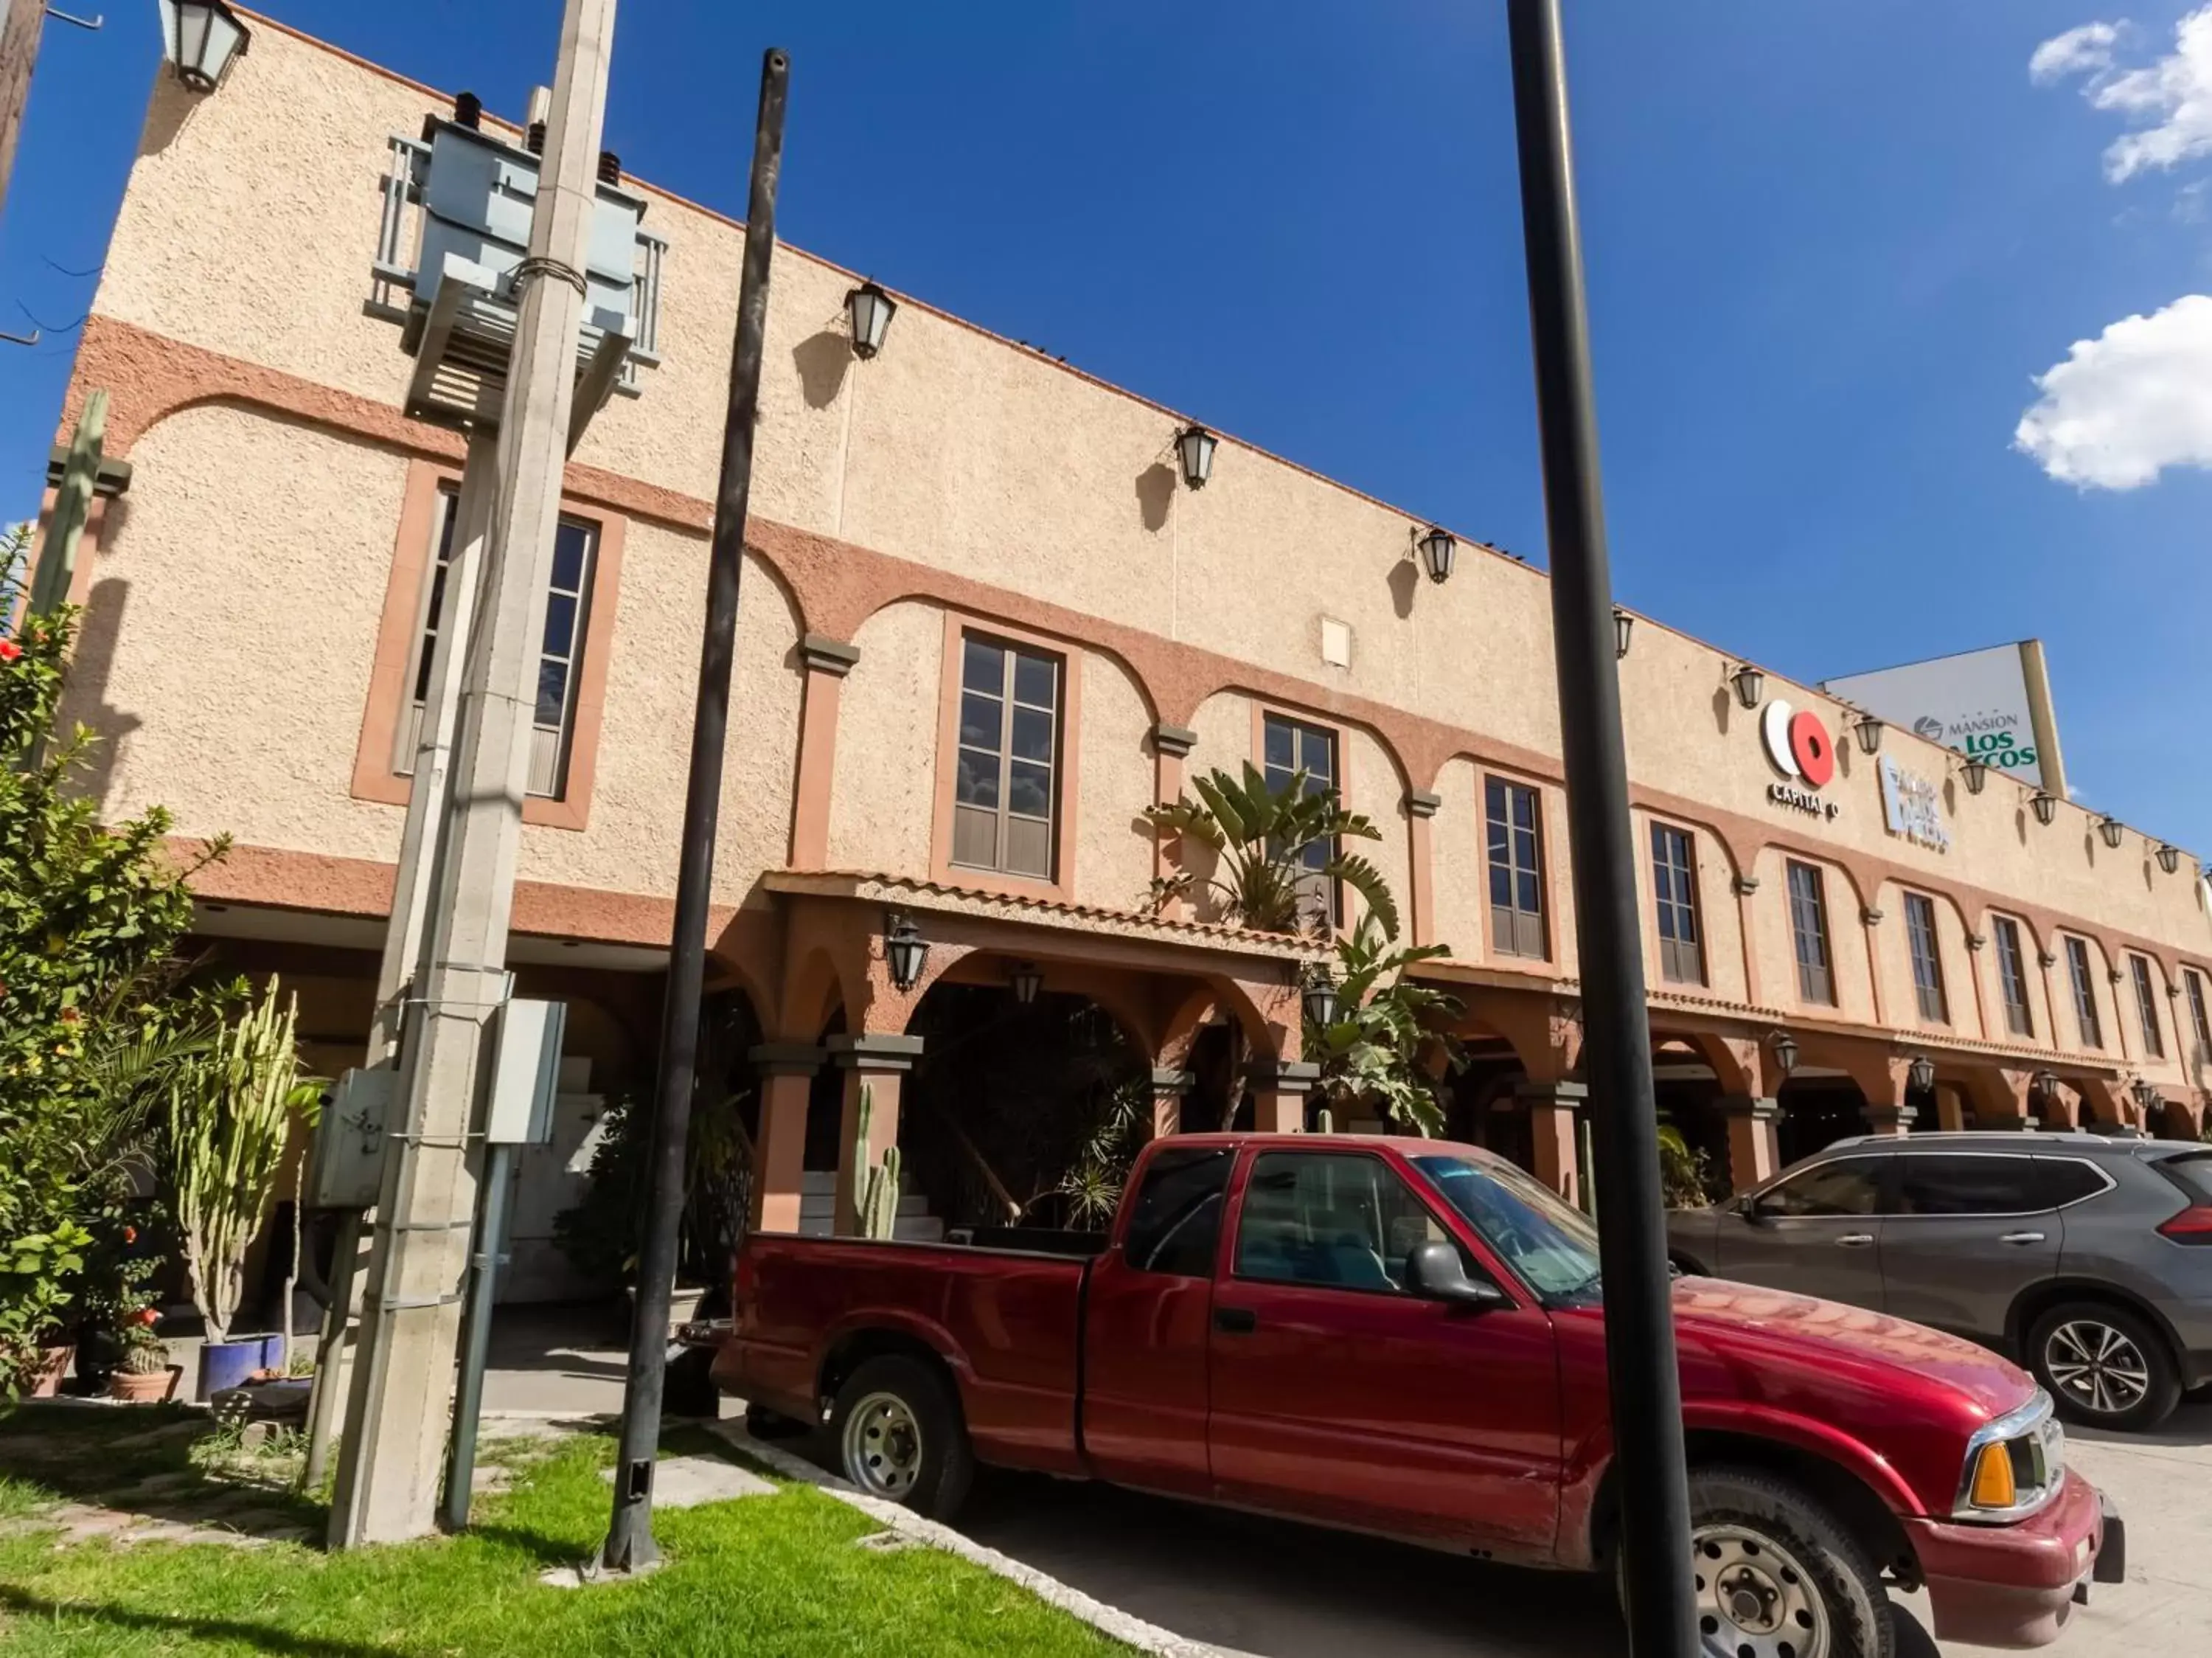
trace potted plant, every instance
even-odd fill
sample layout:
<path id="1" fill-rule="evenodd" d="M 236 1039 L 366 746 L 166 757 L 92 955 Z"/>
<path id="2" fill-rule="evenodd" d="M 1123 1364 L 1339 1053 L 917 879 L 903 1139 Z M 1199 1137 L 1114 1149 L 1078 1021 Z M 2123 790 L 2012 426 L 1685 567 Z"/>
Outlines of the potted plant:
<path id="1" fill-rule="evenodd" d="M 122 1356 L 107 1379 L 107 1393 L 114 1399 L 128 1402 L 161 1402 L 170 1398 L 182 1369 L 171 1362 L 167 1344 L 154 1329 L 161 1316 L 155 1309 L 146 1307 L 132 1316 L 122 1329 Z"/>
<path id="2" fill-rule="evenodd" d="M 89 1233 L 74 1222 L 62 1222 L 45 1232 L 27 1234 L 8 1241 L 0 1256 L 0 1387 L 9 1396 L 52 1397 L 75 1356 L 75 1345 L 64 1332 L 60 1317 L 69 1300 L 69 1283 L 83 1269 L 83 1248 L 92 1240 Z"/>
<path id="3" fill-rule="evenodd" d="M 268 1362 L 267 1337 L 235 1338 L 231 1327 L 242 1298 L 245 1256 L 262 1220 L 295 1115 L 312 1117 L 319 1096 L 316 1085 L 304 1078 L 296 1050 L 296 999 L 280 999 L 280 984 L 273 975 L 262 996 L 222 1028 L 205 1051 L 180 1064 L 170 1088 L 170 1149 L 175 1210 L 193 1301 L 206 1326 L 198 1384 L 201 1398 L 243 1382 Z"/>

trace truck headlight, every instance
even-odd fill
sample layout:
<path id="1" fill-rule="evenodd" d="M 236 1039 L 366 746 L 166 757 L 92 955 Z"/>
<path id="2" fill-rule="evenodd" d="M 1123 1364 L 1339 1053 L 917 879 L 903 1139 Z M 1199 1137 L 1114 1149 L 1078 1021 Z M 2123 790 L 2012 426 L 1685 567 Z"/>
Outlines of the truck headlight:
<path id="1" fill-rule="evenodd" d="M 2056 1496 L 2064 1478 L 2064 1436 L 2049 1394 L 2040 1390 L 2028 1404 L 1983 1426 L 1969 1441 L 1954 1512 L 1955 1519 L 1984 1521 L 2011 1521 L 2037 1512 Z"/>

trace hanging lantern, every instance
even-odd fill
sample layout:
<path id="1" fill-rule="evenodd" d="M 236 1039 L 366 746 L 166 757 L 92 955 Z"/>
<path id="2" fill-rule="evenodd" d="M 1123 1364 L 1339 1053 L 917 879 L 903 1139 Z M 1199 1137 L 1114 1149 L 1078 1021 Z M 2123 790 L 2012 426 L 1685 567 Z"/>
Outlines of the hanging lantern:
<path id="1" fill-rule="evenodd" d="M 1621 607 L 1616 607 L 1613 610 L 1616 649 L 1616 661 L 1625 659 L 1629 653 L 1635 619 L 1634 616 Z"/>
<path id="2" fill-rule="evenodd" d="M 1011 983 L 1018 1004 L 1025 1007 L 1034 1004 L 1042 982 L 1042 974 L 1034 962 L 1024 961 L 1018 965 L 1011 973 Z"/>
<path id="3" fill-rule="evenodd" d="M 1863 711 L 1853 722 L 1852 728 L 1863 753 L 1871 757 L 1880 750 L 1885 723 L 1872 713 Z"/>
<path id="4" fill-rule="evenodd" d="M 1194 424 L 1179 431 L 1175 440 L 1183 476 L 1188 486 L 1194 490 L 1203 489 L 1210 477 L 1218 441 L 1214 435 L 1201 426 Z"/>
<path id="5" fill-rule="evenodd" d="M 1973 796 L 1982 793 L 1989 774 L 1989 767 L 1986 761 L 1978 757 L 1969 757 L 1962 763 L 1961 771 L 1968 793 Z"/>
<path id="6" fill-rule="evenodd" d="M 2182 856 L 2179 849 L 2170 843 L 2161 844 L 2154 853 L 2161 870 L 2169 875 L 2176 873 Z"/>
<path id="7" fill-rule="evenodd" d="M 1730 677 L 1740 704 L 1747 710 L 1757 710 L 1764 697 L 1764 673 L 1753 665 L 1746 662 L 1740 665 Z"/>
<path id="8" fill-rule="evenodd" d="M 1304 1012 L 1307 1021 L 1316 1027 L 1325 1029 L 1335 1022 L 1339 1000 L 1337 988 L 1332 973 L 1325 964 L 1316 964 L 1308 974 L 1302 997 Z"/>
<path id="9" fill-rule="evenodd" d="M 164 55 L 179 82 L 191 91 L 204 94 L 217 88 L 237 58 L 245 54 L 252 35 L 244 24 L 222 0 L 159 0 Z"/>
<path id="10" fill-rule="evenodd" d="M 892 917 L 885 935 L 884 951 L 894 986 L 901 991 L 911 991 L 919 981 L 925 967 L 928 947 L 909 916 L 898 915 Z"/>
<path id="11" fill-rule="evenodd" d="M 1796 1039 L 1784 1030 L 1778 1029 L 1772 1033 L 1769 1040 L 1778 1066 L 1785 1077 L 1795 1071 L 1799 1058 L 1799 1046 Z"/>
<path id="12" fill-rule="evenodd" d="M 2163 1105 L 2163 1098 L 2158 1088 L 2146 1079 L 2139 1079 L 2133 1086 L 2132 1093 L 2136 1101 L 2146 1114 Z"/>
<path id="13" fill-rule="evenodd" d="M 890 321 L 898 307 L 890 295 L 871 279 L 848 292 L 846 298 L 854 355 L 863 361 L 873 358 L 880 350 Z"/>
<path id="14" fill-rule="evenodd" d="M 2055 1072 L 2045 1069 L 2036 1071 L 2031 1078 L 2031 1092 L 2033 1096 L 2047 1102 L 2055 1097 L 2061 1082 Z"/>
<path id="15" fill-rule="evenodd" d="M 1432 527 L 1418 538 L 1417 546 L 1421 562 L 1429 578 L 1434 583 L 1441 584 L 1449 578 L 1455 568 L 1456 539 L 1451 533 L 1440 527 Z"/>
<path id="16" fill-rule="evenodd" d="M 2124 832 L 2124 826 L 2117 817 L 2108 814 L 2099 820 L 2098 831 L 2105 844 L 2108 848 L 2116 850 L 2121 845 Z"/>
<path id="17" fill-rule="evenodd" d="M 2039 788 L 2031 797 L 2029 805 L 2039 824 L 2048 827 L 2054 820 L 2057 802 L 2057 797 L 2045 789 Z"/>
<path id="18" fill-rule="evenodd" d="M 1924 1054 L 1915 1058 L 1909 1068 L 1908 1082 L 1912 1090 L 1924 1094 L 1934 1087 L 1936 1078 L 1936 1067 L 1932 1060 Z"/>

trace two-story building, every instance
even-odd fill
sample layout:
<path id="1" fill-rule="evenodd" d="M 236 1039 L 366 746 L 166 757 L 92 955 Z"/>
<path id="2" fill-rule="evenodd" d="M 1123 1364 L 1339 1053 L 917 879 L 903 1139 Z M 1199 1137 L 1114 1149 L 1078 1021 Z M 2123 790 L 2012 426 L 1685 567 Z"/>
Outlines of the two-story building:
<path id="1" fill-rule="evenodd" d="M 805 1171 L 853 1166 L 856 1090 L 871 1089 L 872 1147 L 929 1131 L 900 1095 L 931 1058 L 917 1016 L 945 988 L 1088 998 L 1154 1074 L 1157 1125 L 1304 1122 L 1297 983 L 1313 946 L 1225 925 L 1208 900 L 1153 901 L 1174 857 L 1142 814 L 1213 767 L 1320 775 L 1383 830 L 1364 850 L 1390 879 L 1412 940 L 1449 948 L 1425 972 L 1459 994 L 1471 1064 L 1447 1083 L 1453 1131 L 1508 1149 L 1566 1192 L 1577 1189 L 1581 1028 L 1547 577 L 1468 537 L 1448 580 L 1429 579 L 1415 546 L 1430 521 L 1224 436 L 1202 490 L 1189 485 L 1174 439 L 1192 419 L 904 296 L 876 356 L 854 354 L 846 305 L 855 276 L 788 246 L 776 254 L 710 940 L 714 986 L 747 1009 L 763 1222 L 795 1225 Z M 372 295 L 374 263 L 406 245 L 416 205 L 388 196 L 396 149 L 453 99 L 259 18 L 251 52 L 204 97 L 161 76 L 76 364 L 63 430 L 95 387 L 110 393 L 106 454 L 130 465 L 128 493 L 103 503 L 76 572 L 86 620 L 69 709 L 108 738 L 90 783 L 115 815 L 164 804 L 185 843 L 229 832 L 234 849 L 198 879 L 198 932 L 236 961 L 300 986 L 320 1063 L 354 1064 L 368 1028 L 461 436 L 405 412 L 414 361 Z M 2212 930 L 2197 863 L 1893 728 L 1864 751 L 1854 710 L 1644 617 L 1620 661 L 1645 912 L 1644 953 L 1662 1109 L 1741 1186 L 1791 1153 L 1865 1125 L 2138 1123 L 2193 1136 L 2204 1112 Z M 513 957 L 525 991 L 568 999 L 571 1053 L 599 1094 L 646 1080 L 668 942 L 697 639 L 743 232 L 727 216 L 623 178 L 647 205 L 655 338 L 572 456 L 541 679 L 539 757 L 522 839 Z M 920 980 L 898 989 L 883 949 L 893 918 L 909 918 L 928 948 Z M 544 1155 L 548 1192 L 573 1177 L 574 1139 Z"/>

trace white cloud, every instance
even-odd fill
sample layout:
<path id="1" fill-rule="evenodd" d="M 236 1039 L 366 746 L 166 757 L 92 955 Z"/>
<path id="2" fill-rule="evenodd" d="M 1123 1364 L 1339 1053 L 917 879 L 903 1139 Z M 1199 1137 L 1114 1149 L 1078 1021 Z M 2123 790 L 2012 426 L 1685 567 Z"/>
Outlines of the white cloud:
<path id="1" fill-rule="evenodd" d="M 2111 48 L 2116 43 L 2118 31 L 2113 24 L 2093 21 L 2068 31 L 2039 45 L 2030 61 L 2029 70 L 2032 80 L 2038 85 L 2048 84 L 2075 73 L 2108 70 L 2112 65 Z"/>
<path id="2" fill-rule="evenodd" d="M 2124 491 L 2152 483 L 2166 466 L 2212 467 L 2212 296 L 2191 294 L 2148 316 L 2133 315 L 2109 325 L 2097 338 L 2075 341 L 2066 357 L 2035 380 L 2041 398 L 2024 414 L 2014 432 L 2014 447 L 2033 458 L 2052 479 L 2080 486 Z"/>

